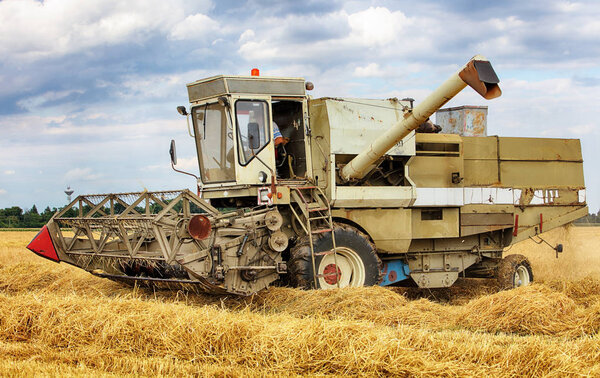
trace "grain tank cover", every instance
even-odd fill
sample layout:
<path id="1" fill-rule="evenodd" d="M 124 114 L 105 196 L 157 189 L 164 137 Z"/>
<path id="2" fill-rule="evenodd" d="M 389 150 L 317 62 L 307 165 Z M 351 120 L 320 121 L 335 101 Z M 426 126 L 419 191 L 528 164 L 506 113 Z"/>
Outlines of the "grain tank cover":
<path id="1" fill-rule="evenodd" d="M 375 99 L 338 98 L 321 98 L 310 102 L 313 104 L 311 117 L 323 116 L 330 129 L 330 144 L 331 152 L 337 154 L 358 154 L 368 146 L 370 142 L 386 131 L 394 124 L 403 119 L 406 109 L 410 109 L 410 102 L 394 99 L 379 100 Z M 415 156 L 414 131 L 388 150 L 388 155 L 405 156 Z"/>
<path id="2" fill-rule="evenodd" d="M 306 96 L 305 81 L 303 78 L 283 78 L 248 76 L 227 76 L 219 75 L 191 83 L 187 85 L 190 103 L 217 96 L 229 94 L 255 94 L 277 96 Z"/>
<path id="3" fill-rule="evenodd" d="M 449 108 L 441 109 L 436 112 L 436 124 L 442 128 L 441 133 L 456 134 L 463 136 L 487 136 L 487 118 L 488 106 L 460 106 Z"/>

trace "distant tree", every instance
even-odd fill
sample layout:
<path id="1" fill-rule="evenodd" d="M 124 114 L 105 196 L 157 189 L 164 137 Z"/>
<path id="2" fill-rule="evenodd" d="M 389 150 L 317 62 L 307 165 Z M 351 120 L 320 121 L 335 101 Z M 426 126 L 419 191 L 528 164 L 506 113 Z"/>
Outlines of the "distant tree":
<path id="1" fill-rule="evenodd" d="M 597 214 L 595 214 L 591 213 L 573 222 L 576 223 L 580 224 L 593 223 L 600 223 L 600 212 L 599 210 Z"/>
<path id="2" fill-rule="evenodd" d="M 14 206 L 13 207 L 4 209 L 4 212 L 6 216 L 10 216 L 19 217 L 23 215 L 23 211 L 20 207 Z"/>

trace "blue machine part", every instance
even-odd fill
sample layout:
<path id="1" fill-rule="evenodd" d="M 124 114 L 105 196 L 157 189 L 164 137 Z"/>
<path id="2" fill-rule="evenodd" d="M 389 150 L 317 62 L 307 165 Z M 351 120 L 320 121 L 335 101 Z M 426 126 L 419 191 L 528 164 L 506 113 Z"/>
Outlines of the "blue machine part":
<path id="1" fill-rule="evenodd" d="M 394 260 L 389 260 L 383 261 L 383 280 L 380 284 L 380 286 L 386 286 L 409 278 L 410 271 L 409 266 L 399 259 Z"/>

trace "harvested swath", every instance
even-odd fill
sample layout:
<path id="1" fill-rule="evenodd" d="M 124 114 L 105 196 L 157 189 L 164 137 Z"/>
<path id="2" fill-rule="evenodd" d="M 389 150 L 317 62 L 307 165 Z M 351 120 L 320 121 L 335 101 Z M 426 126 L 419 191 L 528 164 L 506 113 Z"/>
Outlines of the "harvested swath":
<path id="1" fill-rule="evenodd" d="M 448 331 L 436 332 L 407 326 L 389 327 L 362 321 L 316 317 L 299 318 L 285 314 L 260 315 L 247 310 L 234 312 L 209 306 L 197 307 L 174 303 L 148 302 L 135 299 L 70 297 L 57 298 L 44 294 L 23 294 L 18 296 L 0 295 L 0 339 L 11 346 L 18 341 L 34 347 L 11 350 L 11 360 L 25 359 L 35 355 L 51 356 L 49 360 L 57 364 L 80 363 L 108 373 L 152 374 L 158 371 L 165 374 L 191 374 L 212 363 L 215 371 L 260 374 L 374 374 L 459 376 L 476 375 L 514 376 L 525 371 L 533 375 L 545 375 L 559 372 L 563 375 L 600 374 L 600 367 L 595 362 L 600 356 L 600 341 L 596 338 L 582 338 L 565 345 L 563 340 L 537 336 L 525 338 L 471 333 L 466 331 Z"/>
<path id="2" fill-rule="evenodd" d="M 267 313 L 284 313 L 299 317 L 313 317 L 318 316 L 330 319 L 340 318 L 358 320 L 367 320 L 374 323 L 384 325 L 418 325 L 433 329 L 442 329 L 453 325 L 453 314 L 456 314 L 456 308 L 432 302 L 425 299 L 414 301 L 407 301 L 405 297 L 391 290 L 375 286 L 376 287 L 346 288 L 338 290 L 300 290 L 288 288 L 272 288 L 255 296 L 251 305 L 253 309 L 263 311 Z"/>
<path id="3" fill-rule="evenodd" d="M 550 280 L 542 282 L 545 285 L 555 290 L 563 293 L 574 300 L 578 304 L 589 306 L 597 302 L 600 302 L 600 279 L 589 276 L 582 279 L 572 281 L 562 280 Z"/>
<path id="4" fill-rule="evenodd" d="M 95 277 L 89 273 L 80 270 L 64 264 L 47 263 L 43 264 L 30 262 L 4 266 L 0 266 L 0 291 L 13 292 L 13 293 L 39 291 L 45 291 L 54 293 L 69 294 L 67 293 L 102 295 L 115 294 L 125 288 L 124 286 L 108 280 Z"/>
<path id="5" fill-rule="evenodd" d="M 548 287 L 540 285 L 533 285 L 499 293 L 474 300 L 465 306 L 457 320 L 457 325 L 473 329 L 491 332 L 504 332 L 522 334 L 531 334 L 554 335 L 575 337 L 588 333 L 595 333 L 600 325 L 593 313 L 593 309 L 586 310 L 578 307 L 573 300 L 562 293 L 554 291 Z"/>
<path id="6" fill-rule="evenodd" d="M 474 298 L 495 293 L 499 291 L 499 287 L 494 279 L 474 278 L 459 278 L 450 288 L 428 289 L 424 290 L 417 287 L 391 287 L 390 289 L 403 295 L 410 300 L 425 298 L 436 302 L 447 303 L 454 305 L 462 305 L 467 303 Z"/>
<path id="7" fill-rule="evenodd" d="M 143 287 L 134 287 L 102 278 L 96 277 L 89 273 L 69 265 L 53 263 L 43 260 L 38 263 L 26 262 L 4 266 L 0 266 L 0 292 L 15 294 L 32 292 L 49 293 L 56 295 L 74 295 L 96 297 L 103 296 L 148 299 L 156 299 L 160 298 L 166 301 L 182 302 L 196 305 L 220 303 L 225 300 L 233 306 L 241 300 L 236 297 L 221 297 L 210 295 L 195 294 L 190 292 L 182 291 L 154 290 Z"/>

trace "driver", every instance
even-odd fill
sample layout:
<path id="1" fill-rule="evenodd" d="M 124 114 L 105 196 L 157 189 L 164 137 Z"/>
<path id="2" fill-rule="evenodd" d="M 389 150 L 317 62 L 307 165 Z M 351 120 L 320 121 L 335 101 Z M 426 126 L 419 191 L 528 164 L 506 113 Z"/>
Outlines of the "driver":
<path id="1" fill-rule="evenodd" d="M 284 138 L 280 131 L 280 130 L 276 122 L 273 121 L 273 136 L 274 142 L 276 147 L 281 144 L 286 145 L 289 140 L 289 138 Z"/>

